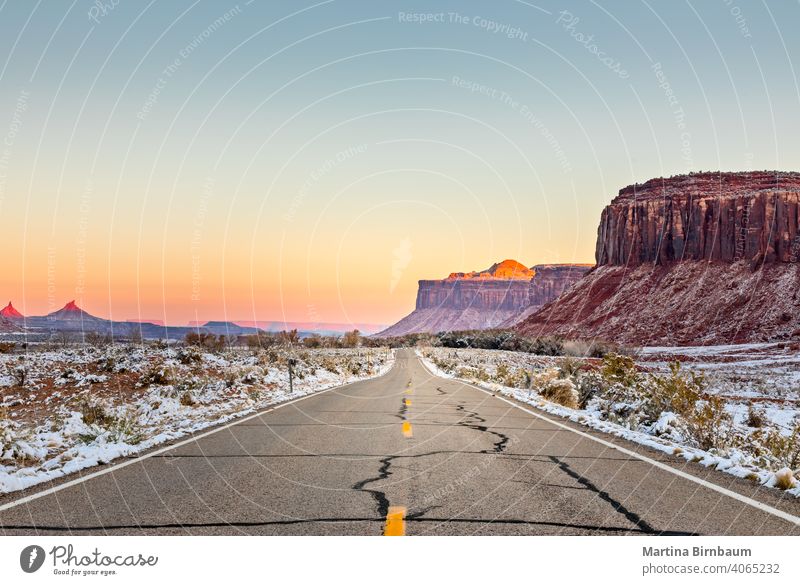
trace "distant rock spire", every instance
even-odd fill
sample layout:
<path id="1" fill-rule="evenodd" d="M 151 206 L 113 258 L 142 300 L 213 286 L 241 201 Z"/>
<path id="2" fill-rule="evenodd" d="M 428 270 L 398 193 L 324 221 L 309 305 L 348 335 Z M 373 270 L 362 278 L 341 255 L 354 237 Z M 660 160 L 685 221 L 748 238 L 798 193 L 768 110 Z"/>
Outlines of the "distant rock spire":
<path id="1" fill-rule="evenodd" d="M 16 319 L 23 318 L 23 315 L 13 307 L 12 301 L 9 301 L 8 305 L 0 311 L 0 316 L 11 319 Z"/>

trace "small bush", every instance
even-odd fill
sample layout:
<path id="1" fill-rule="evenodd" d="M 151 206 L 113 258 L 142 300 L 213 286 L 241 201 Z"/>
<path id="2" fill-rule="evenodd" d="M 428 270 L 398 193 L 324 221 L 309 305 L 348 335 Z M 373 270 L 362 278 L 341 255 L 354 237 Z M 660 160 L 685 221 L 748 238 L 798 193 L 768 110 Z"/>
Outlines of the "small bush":
<path id="1" fill-rule="evenodd" d="M 16 387 L 24 387 L 28 379 L 28 370 L 27 366 L 23 363 L 19 364 L 19 365 L 9 368 L 9 372 L 13 380 Z"/>
<path id="2" fill-rule="evenodd" d="M 188 365 L 202 362 L 203 360 L 202 353 L 198 350 L 196 346 L 187 346 L 179 349 L 176 353 L 176 358 L 181 364 Z"/>
<path id="3" fill-rule="evenodd" d="M 88 400 L 84 400 L 79 405 L 79 411 L 85 424 L 90 425 L 96 425 L 103 426 L 108 424 L 113 421 L 113 417 L 109 415 L 103 406 L 99 403 Z"/>
<path id="4" fill-rule="evenodd" d="M 782 490 L 786 490 L 790 489 L 794 487 L 796 483 L 792 470 L 788 468 L 784 468 L 775 473 L 775 487 Z"/>
<path id="5" fill-rule="evenodd" d="M 204 348 L 205 349 L 212 352 L 220 352 L 226 347 L 227 341 L 225 335 L 220 335 L 218 336 L 212 333 L 204 332 L 190 332 L 185 336 L 184 341 L 187 345 Z"/>
<path id="6" fill-rule="evenodd" d="M 179 402 L 182 406 L 186 406 L 188 407 L 196 405 L 196 401 L 192 392 L 187 390 L 181 393 L 179 398 Z"/>
<path id="7" fill-rule="evenodd" d="M 13 352 L 16 348 L 18 344 L 11 342 L 0 342 L 0 354 L 8 354 Z"/>
<path id="8" fill-rule="evenodd" d="M 118 366 L 118 363 L 116 358 L 112 356 L 105 356 L 97 361 L 97 366 L 98 370 L 103 372 L 112 373 L 116 371 Z"/>
<path id="9" fill-rule="evenodd" d="M 610 353 L 604 357 L 601 369 L 602 377 L 610 384 L 620 384 L 627 387 L 633 386 L 639 379 L 639 373 L 634 361 L 630 356 L 626 356 L 614 353 Z"/>
<path id="10" fill-rule="evenodd" d="M 706 399 L 700 408 L 686 417 L 689 432 L 702 450 L 709 450 L 713 448 L 720 449 L 724 448 L 728 445 L 731 431 L 730 424 L 730 416 L 724 411 L 724 402 L 718 397 L 714 396 Z"/>
<path id="11" fill-rule="evenodd" d="M 161 363 L 154 364 L 144 372 L 140 378 L 140 382 L 144 385 L 169 385 L 175 382 L 175 372 L 165 364 Z"/>
<path id="12" fill-rule="evenodd" d="M 747 416 L 745 422 L 746 425 L 752 428 L 759 428 L 763 427 L 765 423 L 765 419 L 763 413 L 755 408 L 754 408 L 753 404 L 749 404 Z"/>
<path id="13" fill-rule="evenodd" d="M 579 395 L 572 381 L 568 379 L 555 379 L 547 383 L 544 387 L 539 390 L 540 395 L 546 399 L 569 408 L 577 408 L 579 403 Z"/>
<path id="14" fill-rule="evenodd" d="M 324 356 L 321 362 L 321 367 L 330 372 L 336 374 L 340 373 L 339 369 L 334 359 L 329 356 Z"/>

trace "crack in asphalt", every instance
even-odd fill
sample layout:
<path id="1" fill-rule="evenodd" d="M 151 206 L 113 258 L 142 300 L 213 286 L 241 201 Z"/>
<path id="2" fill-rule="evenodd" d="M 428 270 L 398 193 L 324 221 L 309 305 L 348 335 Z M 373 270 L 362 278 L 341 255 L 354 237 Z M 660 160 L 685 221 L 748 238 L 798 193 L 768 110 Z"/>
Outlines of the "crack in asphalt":
<path id="1" fill-rule="evenodd" d="M 379 460 L 382 463 L 377 476 L 365 479 L 353 484 L 352 489 L 370 494 L 374 499 L 376 504 L 379 517 L 383 518 L 388 514 L 390 503 L 385 491 L 373 489 L 366 489 L 366 485 L 386 479 L 393 473 L 390 470 L 393 460 L 398 456 L 394 455 L 389 455 Z M 406 421 L 406 416 L 408 409 L 405 399 L 401 399 L 401 406 L 397 415 L 402 421 Z"/>
<path id="2" fill-rule="evenodd" d="M 625 507 L 622 503 L 615 499 L 606 491 L 602 490 L 591 481 L 575 471 L 566 463 L 555 456 L 548 457 L 558 465 L 561 470 L 568 475 L 590 490 L 596 493 L 598 497 L 612 506 L 616 512 L 625 517 L 627 520 L 640 527 L 643 532 L 651 534 L 662 534 L 657 530 L 650 525 L 637 514 Z"/>
<path id="3" fill-rule="evenodd" d="M 377 476 L 359 481 L 352 486 L 352 489 L 370 494 L 375 500 L 379 516 L 383 518 L 388 514 L 389 506 L 389 500 L 384 491 L 372 489 L 366 489 L 365 486 L 372 483 L 386 479 L 393 473 L 390 470 L 391 464 L 395 456 L 391 455 L 380 460 L 381 464 Z"/>
<path id="4" fill-rule="evenodd" d="M 456 425 L 491 434 L 499 438 L 499 440 L 494 441 L 492 450 L 482 450 L 481 453 L 500 453 L 504 451 L 511 439 L 508 435 L 497 431 L 490 430 L 486 424 L 486 419 L 479 415 L 477 412 L 466 409 L 463 402 L 460 402 L 454 407 L 466 417 L 455 424 Z"/>

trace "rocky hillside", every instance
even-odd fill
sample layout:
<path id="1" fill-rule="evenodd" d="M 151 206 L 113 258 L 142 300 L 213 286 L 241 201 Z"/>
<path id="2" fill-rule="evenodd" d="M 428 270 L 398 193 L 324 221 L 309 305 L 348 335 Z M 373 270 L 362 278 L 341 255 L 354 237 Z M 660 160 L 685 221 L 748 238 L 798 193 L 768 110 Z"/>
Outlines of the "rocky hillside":
<path id="1" fill-rule="evenodd" d="M 439 280 L 420 280 L 415 310 L 396 324 L 377 334 L 377 336 L 392 336 L 412 333 L 475 329 L 483 329 L 513 324 L 554 298 L 583 275 L 591 265 L 542 265 L 529 268 L 513 260 L 505 260 L 483 271 L 451 273 L 447 278 Z"/>
<path id="2" fill-rule="evenodd" d="M 528 334 L 557 334 L 574 337 L 601 338 L 630 344 L 663 345 L 729 343 L 800 338 L 800 263 L 800 173 L 754 172 L 746 173 L 704 173 L 652 180 L 624 188 L 601 215 L 596 250 L 597 266 L 570 291 L 521 323 L 519 329 Z"/>

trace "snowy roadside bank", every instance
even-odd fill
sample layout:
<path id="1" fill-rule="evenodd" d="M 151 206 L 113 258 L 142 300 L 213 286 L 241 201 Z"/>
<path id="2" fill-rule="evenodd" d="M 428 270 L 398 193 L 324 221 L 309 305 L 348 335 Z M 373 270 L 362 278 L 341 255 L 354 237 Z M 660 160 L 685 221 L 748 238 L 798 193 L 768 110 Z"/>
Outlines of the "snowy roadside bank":
<path id="1" fill-rule="evenodd" d="M 394 353 L 383 349 L 330 349 L 206 352 L 192 347 L 110 346 L 103 348 L 86 347 L 47 352 L 0 356 L 0 477 L 0 493 L 13 492 L 125 456 L 129 456 L 207 428 L 237 419 L 284 402 L 345 384 L 384 375 L 394 364 Z M 289 359 L 293 369 L 292 392 L 289 388 Z"/>
<path id="2" fill-rule="evenodd" d="M 587 384 L 580 377 L 585 375 L 590 383 L 603 383 L 599 359 L 592 363 L 494 350 L 423 348 L 416 353 L 431 371 L 442 377 L 463 380 L 487 390 L 507 396 L 546 412 L 603 432 L 691 461 L 770 487 L 776 487 L 800 498 L 800 482 L 797 478 L 797 470 L 788 467 L 785 462 L 787 456 L 796 460 L 797 428 L 769 427 L 769 433 L 749 427 L 734 415 L 736 407 L 716 397 L 697 400 L 690 405 L 704 414 L 708 410 L 714 415 L 703 418 L 704 432 L 722 433 L 723 422 L 726 430 L 726 441 L 717 440 L 726 447 L 703 449 L 697 445 L 697 435 L 683 417 L 667 410 L 648 414 L 650 418 L 640 413 L 653 405 L 622 384 L 604 395 L 619 397 L 615 400 L 601 399 L 598 394 L 588 399 L 580 395 Z M 681 387 L 685 379 L 693 380 L 680 372 L 676 378 L 673 371 L 673 378 L 653 376 L 654 387 L 677 379 L 679 390 L 687 394 L 692 390 L 690 382 Z M 770 441 L 779 443 L 781 458 L 774 454 L 778 449 Z M 715 405 L 713 410 L 705 406 L 709 401 Z M 572 406 L 560 405 L 553 400 L 558 400 Z M 794 412 L 793 423 L 798 418 Z"/>

